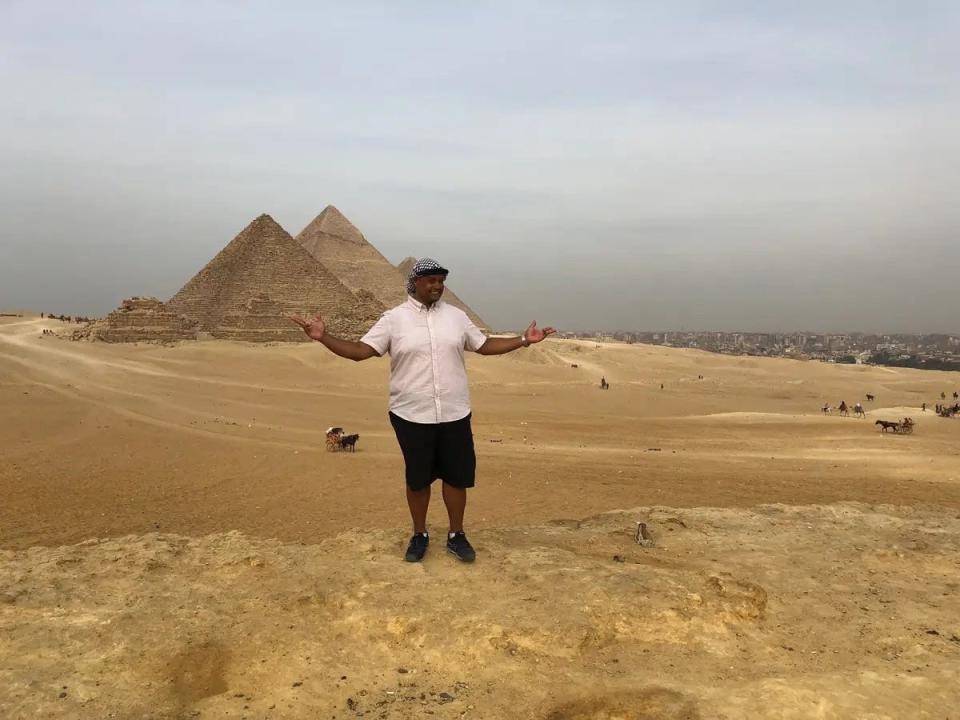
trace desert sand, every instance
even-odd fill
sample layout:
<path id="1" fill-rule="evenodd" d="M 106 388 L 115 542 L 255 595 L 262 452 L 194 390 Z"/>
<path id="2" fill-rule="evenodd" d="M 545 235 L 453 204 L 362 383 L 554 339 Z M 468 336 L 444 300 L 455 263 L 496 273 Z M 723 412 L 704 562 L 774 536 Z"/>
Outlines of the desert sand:
<path id="1" fill-rule="evenodd" d="M 468 531 L 479 553 L 475 565 L 462 565 L 441 550 L 446 515 L 437 496 L 430 511 L 433 545 L 423 565 L 401 561 L 410 526 L 403 498 L 402 460 L 386 416 L 388 360 L 345 362 L 316 344 L 255 345 L 222 341 L 127 345 L 73 342 L 41 332 L 70 333 L 66 323 L 26 316 L 0 320 L 0 718 L 531 718 L 554 720 L 722 718 L 953 718 L 960 704 L 960 422 L 919 410 L 960 387 L 957 374 L 718 355 L 688 350 L 555 339 L 501 358 L 468 357 L 479 471 L 468 505 Z M 334 424 L 361 435 L 356 453 L 327 453 L 323 431 Z M 881 434 L 873 422 L 910 415 L 918 423 L 912 435 Z M 867 420 L 819 413 L 842 400 L 865 403 Z M 633 541 L 637 521 L 646 522 L 654 542 L 644 547 Z"/>

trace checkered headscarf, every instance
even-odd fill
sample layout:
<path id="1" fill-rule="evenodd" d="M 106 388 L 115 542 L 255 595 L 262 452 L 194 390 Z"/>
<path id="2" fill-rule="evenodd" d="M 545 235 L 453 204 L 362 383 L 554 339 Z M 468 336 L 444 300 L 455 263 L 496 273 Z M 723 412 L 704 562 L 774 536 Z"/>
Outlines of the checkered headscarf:
<path id="1" fill-rule="evenodd" d="M 441 274 L 445 276 L 449 274 L 449 271 L 432 258 L 420 258 L 412 267 L 408 275 L 406 289 L 408 294 L 413 295 L 415 292 L 415 286 L 414 282 L 415 278 L 430 275 Z"/>

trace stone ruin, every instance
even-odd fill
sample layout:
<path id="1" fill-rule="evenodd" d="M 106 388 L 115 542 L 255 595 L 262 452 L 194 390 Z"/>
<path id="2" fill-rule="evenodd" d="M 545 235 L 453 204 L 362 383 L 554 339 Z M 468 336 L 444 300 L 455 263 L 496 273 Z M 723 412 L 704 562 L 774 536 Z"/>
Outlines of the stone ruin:
<path id="1" fill-rule="evenodd" d="M 152 297 L 133 297 L 123 301 L 120 307 L 102 319 L 91 323 L 73 333 L 73 340 L 98 340 L 114 343 L 143 342 L 170 343 L 183 340 L 194 340 L 197 336 L 197 322 L 171 311 L 162 301 Z"/>

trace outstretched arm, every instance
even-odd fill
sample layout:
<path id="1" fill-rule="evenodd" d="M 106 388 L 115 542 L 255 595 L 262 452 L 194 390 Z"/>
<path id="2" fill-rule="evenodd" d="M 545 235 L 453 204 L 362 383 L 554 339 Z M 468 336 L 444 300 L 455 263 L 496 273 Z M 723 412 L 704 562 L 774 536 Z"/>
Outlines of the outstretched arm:
<path id="1" fill-rule="evenodd" d="M 338 356 L 357 361 L 359 361 L 379 356 L 377 352 L 370 346 L 362 342 L 340 339 L 326 333 L 323 338 L 319 341 Z"/>
<path id="2" fill-rule="evenodd" d="M 357 361 L 379 356 L 377 352 L 370 346 L 362 342 L 346 340 L 335 337 L 326 332 L 325 322 L 319 314 L 311 322 L 299 316 L 292 316 L 288 319 L 300 326 L 311 339 L 320 342 L 338 356 Z"/>
<path id="3" fill-rule="evenodd" d="M 557 331 L 551 327 L 541 329 L 536 326 L 536 321 L 533 321 L 521 337 L 505 338 L 488 338 L 476 352 L 482 355 L 496 355 L 505 354 L 523 347 L 540 342 Z"/>

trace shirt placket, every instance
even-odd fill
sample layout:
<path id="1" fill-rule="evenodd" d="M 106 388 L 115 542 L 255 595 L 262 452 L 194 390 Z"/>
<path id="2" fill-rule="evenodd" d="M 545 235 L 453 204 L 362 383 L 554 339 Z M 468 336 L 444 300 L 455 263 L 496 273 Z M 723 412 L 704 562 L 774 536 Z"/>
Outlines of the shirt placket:
<path id="1" fill-rule="evenodd" d="M 442 421 L 439 381 L 439 372 L 438 351 L 437 346 L 434 340 L 433 325 L 433 314 L 428 308 L 426 312 L 428 333 L 431 351 L 431 362 L 433 378 L 433 388 L 436 419 L 438 423 Z"/>

